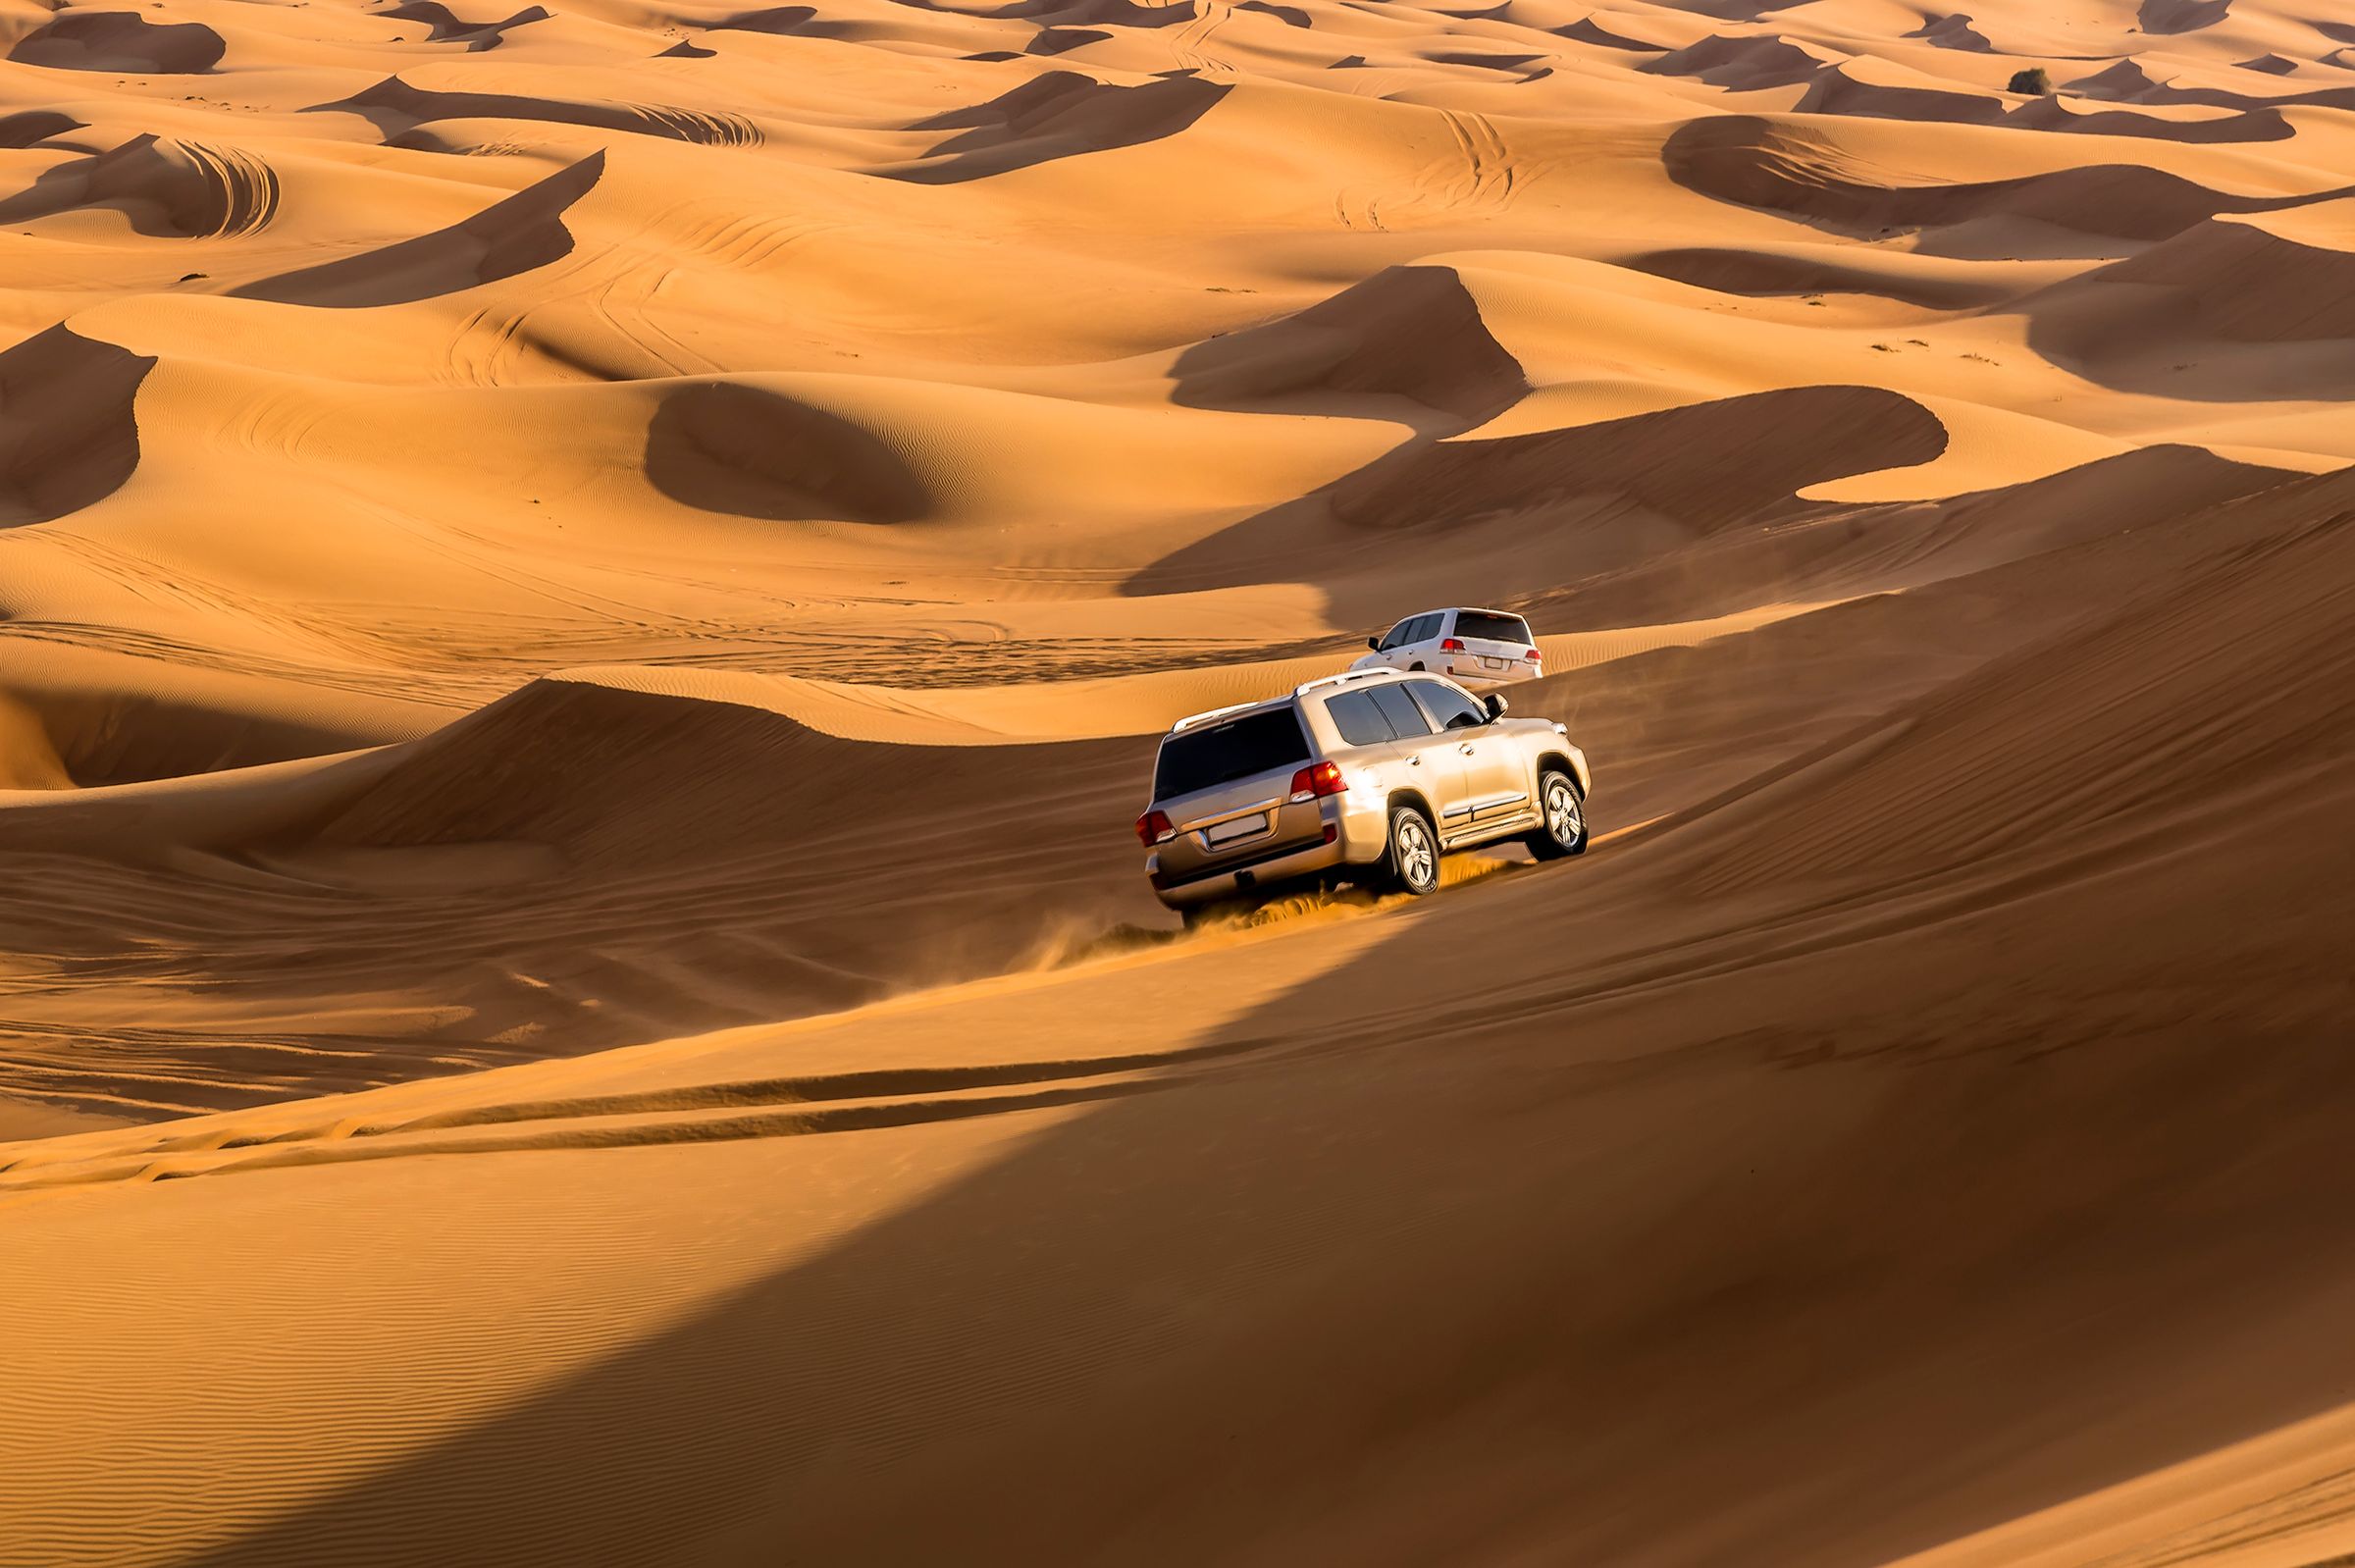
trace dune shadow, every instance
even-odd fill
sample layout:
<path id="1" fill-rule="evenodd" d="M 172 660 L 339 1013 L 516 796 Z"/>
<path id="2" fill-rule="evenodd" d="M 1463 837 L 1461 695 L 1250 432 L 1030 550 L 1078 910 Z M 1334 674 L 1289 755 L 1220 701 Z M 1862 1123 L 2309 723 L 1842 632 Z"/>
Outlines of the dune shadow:
<path id="1" fill-rule="evenodd" d="M 571 125 L 721 147 L 752 147 L 762 140 L 759 129 L 743 116 L 665 105 L 572 101 L 528 95 L 419 89 L 393 75 L 345 99 L 310 105 L 304 112 L 356 114 L 373 124 L 392 145 L 417 145 L 426 150 L 444 150 L 420 132 L 434 123 L 456 120 L 506 119 Z"/>
<path id="2" fill-rule="evenodd" d="M 0 528 L 51 521 L 99 501 L 122 487 L 137 468 L 141 448 L 133 402 L 139 387 L 157 361 L 104 341 L 79 337 L 61 324 L 0 352 Z"/>
<path id="3" fill-rule="evenodd" d="M 1754 297 L 1801 297 L 1842 292 L 1876 296 L 1935 310 L 1962 310 L 1994 303 L 2016 291 L 2006 285 L 1946 278 L 1922 278 L 1904 273 L 1848 266 L 1832 256 L 1794 256 L 1761 250 L 1698 246 L 1658 250 L 1628 258 L 1624 265 L 1638 271 L 1717 292 Z"/>
<path id="4" fill-rule="evenodd" d="M 575 240 L 563 221 L 567 209 L 594 188 L 604 172 L 605 154 L 600 150 L 449 228 L 378 249 L 251 283 L 232 291 L 234 297 L 340 308 L 364 308 L 411 302 L 459 291 L 545 267 L 571 253 Z"/>
<path id="5" fill-rule="evenodd" d="M 2016 129 L 2159 140 L 2194 145 L 2227 145 L 2277 142 L 2293 138 L 2296 128 L 2272 104 L 2246 107 L 2224 117 L 2190 121 L 2170 119 L 2125 108 L 2108 108 L 2090 112 L 2075 112 L 2062 106 L 2057 99 L 2042 98 L 2017 107 L 2005 117 L 2004 124 Z"/>
<path id="6" fill-rule="evenodd" d="M 1073 71 L 1049 71 L 993 101 L 919 121 L 911 130 L 956 131 L 919 164 L 877 171 L 882 178 L 922 184 L 960 183 L 1064 159 L 1138 145 L 1173 136 L 1191 127 L 1229 92 L 1229 85 L 1186 75 L 1158 78 L 1130 86 L 1108 82 Z"/>
<path id="7" fill-rule="evenodd" d="M 540 5 L 531 5 L 499 21 L 479 24 L 465 22 L 439 0 L 411 0 L 376 14 L 389 19 L 424 23 L 430 27 L 428 42 L 463 44 L 468 52 L 483 52 L 499 46 L 507 31 L 550 19 L 551 13 Z"/>
<path id="8" fill-rule="evenodd" d="M 45 110 L 28 110 L 0 116 L 0 148 L 21 149 L 33 147 L 48 139 L 84 128 L 84 123 L 61 112 Z"/>
<path id="9" fill-rule="evenodd" d="M 1416 437 L 1318 491 L 1256 514 L 1161 558 L 1124 583 L 1124 594 L 1147 596 L 1271 581 L 1308 582 L 1330 595 L 1333 617 L 1343 622 L 1380 619 L 1394 591 L 1386 583 L 1360 579 L 1371 559 L 1392 574 L 1407 559 L 1427 559 L 1437 571 L 1458 556 L 1469 529 L 1508 529 L 1533 551 L 1565 531 L 1576 531 L 1594 571 L 1630 563 L 1642 553 L 1746 522 L 1806 509 L 1796 491 L 1856 474 L 1926 463 L 1944 452 L 1948 436 L 1939 421 L 1914 400 L 1879 388 L 1830 385 L 1757 392 L 1588 424 L 1484 439 Z"/>
<path id="10" fill-rule="evenodd" d="M 1678 186 L 1710 199 L 1771 213 L 1843 237 L 1877 237 L 1897 231 L 1949 229 L 1982 220 L 2031 219 L 2058 229 L 2108 239 L 2163 240 L 2216 215 L 2282 210 L 2332 196 L 2250 196 L 2227 193 L 2168 171 L 2134 163 L 2080 166 L 1997 181 L 1898 183 L 1865 175 L 1863 168 L 1827 136 L 1753 117 L 1721 116 L 1688 122 L 1668 136 L 1661 149 L 1662 172 Z"/>
<path id="11" fill-rule="evenodd" d="M 2206 221 L 2141 252 L 2032 294 L 2014 306 L 2026 320 L 2028 344 L 2048 361 L 2098 386 L 2192 402 L 2224 403 L 2312 398 L 2318 387 L 2348 385 L 2355 376 L 2355 251 L 2303 240 L 2257 225 L 2226 220 Z M 2346 199 L 2333 191 L 2317 200 Z"/>
<path id="12" fill-rule="evenodd" d="M 2050 1050 L 1971 998 L 2044 973 L 2040 941 L 2109 910 L 2106 973 L 2136 974 L 2135 918 L 2080 890 L 1967 973 L 1861 977 L 1838 952 L 1781 969 L 1651 984 L 1623 1001 L 1601 983 L 1660 919 L 1636 857 L 1505 879 L 1486 916 L 1545 923 L 1582 955 L 1581 974 L 1411 921 L 1270 1000 L 1185 1038 L 1189 1067 L 1010 1140 L 987 1164 L 468 1426 L 184 1561 L 199 1568 L 310 1564 L 961 1561 L 1363 1560 L 1368 1516 L 1402 1560 L 1461 1560 L 1464 1508 L 1512 1511 L 1515 1546 L 1547 1539 L 1560 1561 L 1630 1561 L 1723 1514 L 1758 1559 L 1863 1568 L 2340 1402 L 2355 1362 L 2230 1351 L 2187 1400 L 2203 1419 L 2119 1439 L 2118 1414 L 2187 1409 L 2183 1394 L 2153 1394 L 2152 1366 L 2207 1366 L 2222 1325 L 2289 1315 L 2355 1188 L 2338 1144 L 2350 1066 L 2272 1018 L 2139 1027 L 2128 1052 Z M 2193 960 L 2201 976 L 2232 974 L 2265 938 L 2224 929 Z M 2185 1155 L 2185 1107 L 2204 1105 L 2234 1160 Z M 2082 1003 L 2095 1036 L 2119 1002 Z M 629 1160 L 622 1148 L 541 1158 Z M 485 1251 L 487 1279 L 520 1266 Z"/>
<path id="13" fill-rule="evenodd" d="M 1097 28 L 1049 26 L 1038 29 L 1022 52 L 1031 56 L 1051 57 L 1110 39 L 1114 34 L 1106 30 Z"/>
<path id="14" fill-rule="evenodd" d="M 187 75 L 211 73 L 226 53 L 226 42 L 216 30 L 196 23 L 151 23 L 135 12 L 76 12 L 56 18 L 19 39 L 7 57 L 13 62 L 55 69 L 145 75 Z"/>
<path id="15" fill-rule="evenodd" d="M 2224 21 L 2229 15 L 2231 0 L 2140 0 L 2135 24 L 2142 33 L 2157 36 L 2171 36 L 2200 30 Z"/>
<path id="16" fill-rule="evenodd" d="M 143 132 L 112 148 L 46 171 L 31 185 L 0 203 L 0 222 L 26 222 L 71 211 L 105 207 L 121 212 L 138 235 L 182 239 L 230 238 L 255 234 L 275 220 L 283 197 L 277 172 L 263 160 L 236 147 L 180 140 Z"/>
<path id="17" fill-rule="evenodd" d="M 818 18 L 815 8 L 808 5 L 785 5 L 743 12 L 717 20 L 704 26 L 703 31 L 735 30 L 786 35 L 797 33 Z"/>
<path id="18" fill-rule="evenodd" d="M 666 497 L 702 510 L 782 521 L 910 522 L 929 514 L 932 503 L 925 487 L 900 456 L 873 434 L 831 414 L 761 389 L 726 381 L 685 387 L 666 394 L 650 425 L 643 461 L 648 480 Z"/>

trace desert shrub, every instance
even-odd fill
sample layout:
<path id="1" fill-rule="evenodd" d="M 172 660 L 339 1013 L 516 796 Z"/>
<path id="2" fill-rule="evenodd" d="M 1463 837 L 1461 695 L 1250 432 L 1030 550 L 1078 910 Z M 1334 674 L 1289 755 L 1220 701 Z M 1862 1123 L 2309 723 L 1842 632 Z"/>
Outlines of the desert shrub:
<path id="1" fill-rule="evenodd" d="M 2027 68 L 2016 72 L 2011 78 L 2008 90 L 2015 93 L 2033 95 L 2043 95 L 2051 92 L 2052 86 L 2048 73 L 2042 68 Z"/>

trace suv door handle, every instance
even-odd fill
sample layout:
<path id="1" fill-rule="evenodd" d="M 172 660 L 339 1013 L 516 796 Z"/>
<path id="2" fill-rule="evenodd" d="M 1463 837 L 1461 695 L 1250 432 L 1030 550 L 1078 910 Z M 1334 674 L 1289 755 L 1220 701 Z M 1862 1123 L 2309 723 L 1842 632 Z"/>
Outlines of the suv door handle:
<path id="1" fill-rule="evenodd" d="M 1465 755 L 1474 755 L 1475 748 L 1473 744 L 1468 742 L 1459 745 L 1459 752 Z"/>
<path id="2" fill-rule="evenodd" d="M 1408 758 L 1409 765 L 1420 766 L 1422 763 L 1422 758 L 1419 754 Z"/>

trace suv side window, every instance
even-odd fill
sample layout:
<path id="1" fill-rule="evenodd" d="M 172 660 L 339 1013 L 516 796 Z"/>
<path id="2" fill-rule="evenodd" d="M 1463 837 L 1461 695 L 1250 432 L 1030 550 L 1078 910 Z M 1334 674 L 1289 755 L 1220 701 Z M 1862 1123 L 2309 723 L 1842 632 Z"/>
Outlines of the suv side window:
<path id="1" fill-rule="evenodd" d="M 1383 715 L 1398 738 L 1409 739 L 1430 734 L 1432 727 L 1417 706 L 1401 688 L 1402 683 L 1385 683 L 1372 687 L 1363 693 Z"/>
<path id="2" fill-rule="evenodd" d="M 1485 709 L 1461 693 L 1435 681 L 1411 680 L 1403 683 L 1429 716 L 1434 727 L 1441 731 L 1481 727 L 1489 721 Z"/>
<path id="3" fill-rule="evenodd" d="M 1413 634 L 1409 640 L 1417 643 L 1429 641 L 1438 636 L 1445 618 L 1445 612 L 1435 612 L 1416 618 Z"/>
<path id="4" fill-rule="evenodd" d="M 1394 738 L 1392 728 L 1367 691 L 1342 692 L 1325 700 L 1326 710 L 1343 739 L 1353 747 L 1386 743 Z"/>
<path id="5" fill-rule="evenodd" d="M 1413 640 L 1409 634 L 1418 621 L 1414 617 L 1395 624 L 1383 638 L 1380 646 L 1383 651 L 1393 649 Z"/>

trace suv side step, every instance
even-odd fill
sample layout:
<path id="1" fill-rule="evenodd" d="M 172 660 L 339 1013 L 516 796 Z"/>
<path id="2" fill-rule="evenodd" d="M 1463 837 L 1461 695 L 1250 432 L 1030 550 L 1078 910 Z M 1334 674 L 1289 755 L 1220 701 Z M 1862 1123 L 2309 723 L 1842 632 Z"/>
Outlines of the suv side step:
<path id="1" fill-rule="evenodd" d="M 1442 836 L 1441 847 L 1445 852 L 1468 848 L 1522 834 L 1543 824 L 1543 816 L 1533 811 L 1524 811 L 1507 818 L 1474 824 L 1469 830 Z"/>

